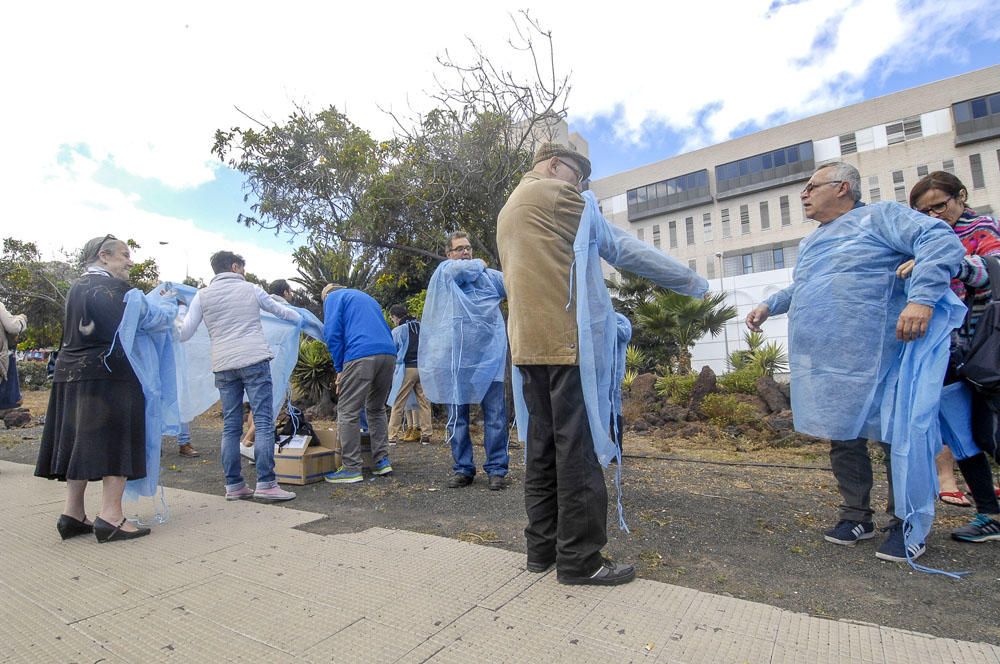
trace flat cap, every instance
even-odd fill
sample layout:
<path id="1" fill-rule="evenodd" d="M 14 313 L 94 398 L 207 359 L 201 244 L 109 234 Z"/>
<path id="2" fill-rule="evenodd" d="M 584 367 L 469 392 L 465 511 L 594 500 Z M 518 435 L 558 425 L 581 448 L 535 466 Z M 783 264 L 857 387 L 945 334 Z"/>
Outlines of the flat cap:
<path id="1" fill-rule="evenodd" d="M 585 180 L 590 177 L 592 168 L 589 159 L 574 150 L 561 144 L 550 142 L 544 142 L 538 147 L 533 160 L 532 167 L 543 161 L 556 157 L 563 157 L 572 159 L 574 163 L 580 166 L 582 170 L 582 178 Z"/>

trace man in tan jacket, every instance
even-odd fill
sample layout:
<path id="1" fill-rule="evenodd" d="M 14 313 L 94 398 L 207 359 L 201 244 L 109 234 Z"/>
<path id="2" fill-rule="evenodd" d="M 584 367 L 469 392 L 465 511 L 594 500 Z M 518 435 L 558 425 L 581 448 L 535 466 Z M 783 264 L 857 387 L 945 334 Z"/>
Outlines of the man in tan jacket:
<path id="1" fill-rule="evenodd" d="M 527 568 L 533 572 L 546 572 L 555 562 L 558 582 L 568 584 L 616 585 L 634 579 L 634 566 L 607 561 L 599 553 L 606 543 L 607 495 L 602 469 L 595 453 L 581 379 L 576 303 L 570 296 L 570 275 L 574 259 L 573 246 L 585 207 L 579 184 L 591 174 L 589 159 L 556 143 L 543 143 L 535 154 L 532 170 L 524 175 L 498 216 L 497 240 L 509 305 L 508 333 L 513 363 L 520 372 L 528 415 L 525 481 Z M 652 278 L 654 282 L 689 295 L 703 296 L 708 283 L 683 265 L 626 234 L 609 232 L 617 249 L 614 256 L 599 252 L 602 258 Z M 586 266 L 576 265 L 579 275 Z"/>

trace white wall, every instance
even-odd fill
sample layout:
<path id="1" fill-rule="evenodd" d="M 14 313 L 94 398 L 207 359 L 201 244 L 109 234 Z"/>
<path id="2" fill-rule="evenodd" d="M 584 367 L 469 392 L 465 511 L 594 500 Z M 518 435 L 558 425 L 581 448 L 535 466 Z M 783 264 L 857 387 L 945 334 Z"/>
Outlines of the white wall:
<path id="1" fill-rule="evenodd" d="M 736 350 L 745 350 L 744 334 L 747 330 L 743 321 L 752 309 L 772 294 L 792 283 L 792 268 L 752 274 L 709 280 L 710 292 L 726 292 L 727 304 L 736 306 L 738 315 L 725 326 L 725 332 L 713 338 L 709 334 L 702 338 L 692 350 L 692 368 L 697 372 L 706 364 L 718 375 L 726 372 L 727 345 L 729 354 Z M 766 341 L 777 341 L 788 351 L 788 334 L 787 315 L 771 316 L 763 325 Z"/>

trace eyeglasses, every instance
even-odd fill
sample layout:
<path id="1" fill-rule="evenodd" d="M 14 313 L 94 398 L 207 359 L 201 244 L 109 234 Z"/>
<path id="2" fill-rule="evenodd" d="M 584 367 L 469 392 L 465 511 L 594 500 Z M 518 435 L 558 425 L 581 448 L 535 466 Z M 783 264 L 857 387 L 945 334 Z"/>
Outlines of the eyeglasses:
<path id="1" fill-rule="evenodd" d="M 945 200 L 930 206 L 923 208 L 917 208 L 917 211 L 923 214 L 928 215 L 932 214 L 939 215 L 944 212 L 951 200 L 956 197 L 950 194 Z"/>
<path id="2" fill-rule="evenodd" d="M 801 193 L 803 195 L 807 195 L 812 193 L 816 189 L 822 186 L 826 185 L 835 184 L 839 184 L 843 182 L 843 180 L 835 180 L 831 181 L 816 183 L 808 183 L 804 188 Z"/>
<path id="3" fill-rule="evenodd" d="M 564 165 L 572 171 L 576 177 L 576 184 L 580 184 L 584 178 L 582 172 L 566 161 L 562 159 L 557 160 Z"/>
<path id="4" fill-rule="evenodd" d="M 463 245 L 451 248 L 448 253 L 472 253 L 472 248 L 471 243 L 467 245 Z"/>

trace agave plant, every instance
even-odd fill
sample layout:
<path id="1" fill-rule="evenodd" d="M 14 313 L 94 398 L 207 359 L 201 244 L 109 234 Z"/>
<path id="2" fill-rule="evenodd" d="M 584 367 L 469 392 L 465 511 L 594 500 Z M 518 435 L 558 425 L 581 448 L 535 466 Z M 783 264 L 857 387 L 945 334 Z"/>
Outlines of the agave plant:
<path id="1" fill-rule="evenodd" d="M 625 358 L 626 369 L 638 371 L 646 367 L 648 361 L 648 357 L 645 351 L 634 345 L 630 344 L 626 347 Z"/>
<path id="2" fill-rule="evenodd" d="M 308 339 L 301 342 L 299 350 L 298 361 L 292 373 L 291 380 L 293 386 L 299 394 L 311 402 L 319 405 L 322 414 L 333 414 L 333 401 L 331 388 L 334 384 L 336 375 L 332 359 L 325 344 L 321 341 Z"/>
<path id="3" fill-rule="evenodd" d="M 638 371 L 634 369 L 626 369 L 623 377 L 622 384 L 622 388 L 625 390 L 629 390 L 634 382 L 638 375 Z"/>
<path id="4" fill-rule="evenodd" d="M 789 363 L 787 354 L 782 346 L 777 341 L 772 341 L 754 351 L 754 355 L 753 364 L 757 366 L 764 375 L 772 376 L 776 373 L 784 372 L 788 370 Z"/>

